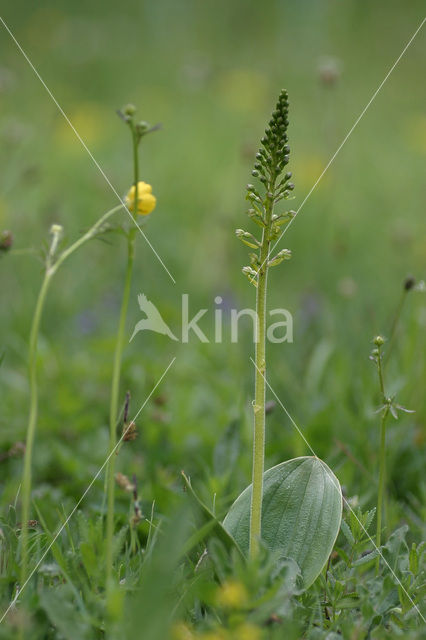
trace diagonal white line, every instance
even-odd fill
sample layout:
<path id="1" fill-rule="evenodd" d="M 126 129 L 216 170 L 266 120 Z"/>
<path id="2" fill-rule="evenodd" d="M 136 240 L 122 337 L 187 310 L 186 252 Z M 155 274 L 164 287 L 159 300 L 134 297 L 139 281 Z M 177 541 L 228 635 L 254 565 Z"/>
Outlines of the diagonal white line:
<path id="1" fill-rule="evenodd" d="M 423 26 L 426 20 L 426 16 L 412 35 L 400 54 L 392 65 L 382 81 L 355 121 L 319 176 L 309 191 L 296 211 L 294 216 L 289 222 L 271 249 L 269 254 L 274 250 L 290 227 L 297 216 L 304 206 L 343 147 L 377 96 L 392 73 L 401 60 Z M 263 267 L 264 262 L 261 266 Z"/>
<path id="2" fill-rule="evenodd" d="M 127 428 L 123 432 L 120 438 L 103 463 L 68 516 L 61 526 L 35 566 L 24 583 L 16 594 L 16 595 L 0 619 L 0 624 L 2 623 L 10 610 L 16 603 L 19 596 L 27 585 L 62 532 L 96 481 L 123 440 L 128 430 Z M 131 423 L 135 421 L 154 393 L 177 358 L 174 357 L 169 364 L 149 394 L 131 422 L 129 424 L 129 428 Z"/>
<path id="3" fill-rule="evenodd" d="M 174 284 L 176 284 L 176 281 L 151 243 L 117 191 L 104 171 L 97 161 L 88 147 L 53 94 L 28 56 L 2 17 L 0 15 L 0 20 L 6 30 L 29 65 L 68 124 L 96 167 L 103 177 L 115 195 L 123 206 L 133 222 L 147 243 Z"/>
<path id="4" fill-rule="evenodd" d="M 383 555 L 381 551 L 377 546 L 372 538 L 368 533 L 366 529 L 344 496 L 342 496 L 344 502 L 346 506 L 353 515 L 361 527 L 368 539 L 372 544 L 377 552 L 392 574 L 419 615 L 424 623 L 426 620 L 420 610 L 411 597 L 386 559 Z M 314 457 L 318 458 L 315 452 L 292 417 L 287 410 L 276 393 L 271 386 L 265 376 L 257 366 L 254 360 L 250 357 L 251 361 L 258 372 L 263 378 L 266 384 L 285 413 L 307 446 Z M 333 481 L 333 486 L 337 488 Z"/>

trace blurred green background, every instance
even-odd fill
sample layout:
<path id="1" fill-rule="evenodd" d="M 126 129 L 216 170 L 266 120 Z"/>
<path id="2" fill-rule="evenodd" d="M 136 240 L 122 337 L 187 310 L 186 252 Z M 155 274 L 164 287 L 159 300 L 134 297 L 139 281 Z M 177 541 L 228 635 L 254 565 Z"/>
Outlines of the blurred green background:
<path id="1" fill-rule="evenodd" d="M 139 118 L 162 123 L 162 130 L 145 139 L 141 155 L 142 179 L 151 183 L 159 202 L 146 227 L 146 234 L 177 282 L 173 283 L 143 238 L 139 238 L 129 318 L 129 335 L 140 316 L 136 293 L 143 292 L 154 302 L 174 331 L 179 332 L 181 293 L 190 293 L 190 309 L 215 308 L 214 297 L 222 296 L 225 307 L 254 307 L 255 292 L 240 272 L 248 261 L 246 249 L 234 238 L 235 227 L 253 228 L 246 218 L 245 189 L 261 134 L 282 86 L 290 93 L 290 165 L 296 187 L 292 208 L 298 207 L 421 21 L 424 2 L 291 1 L 196 0 L 42 2 L 33 5 L 20 1 L 4 7 L 3 18 L 119 193 L 124 195 L 132 180 L 130 134 L 114 112 L 128 101 L 137 105 Z M 424 177 L 426 150 L 426 84 L 422 81 L 426 44 L 424 31 L 419 34 L 279 245 L 292 249 L 294 259 L 271 272 L 269 306 L 289 308 L 294 318 L 294 343 L 269 346 L 269 382 L 316 452 L 330 463 L 350 494 L 362 493 L 362 502 L 373 503 L 378 436 L 377 417 L 373 413 L 379 402 L 374 367 L 368 360 L 373 334 L 388 335 L 406 274 L 426 278 L 426 231 Z M 28 400 L 26 361 L 29 329 L 43 265 L 23 249 L 43 247 L 52 223 L 64 225 L 68 243 L 118 201 L 5 29 L 0 25 L 0 228 L 14 232 L 14 251 L 0 258 L 1 293 L 0 444 L 3 453 L 25 436 Z M 182 469 L 205 480 L 208 495 L 219 492 L 219 507 L 250 480 L 251 402 L 254 381 L 250 325 L 247 321 L 238 344 L 230 344 L 225 310 L 224 344 L 176 343 L 161 335 L 140 333 L 125 350 L 122 391 L 131 390 L 134 414 L 175 355 L 173 368 L 138 419 L 140 438 L 120 455 L 118 469 L 138 474 L 143 498 L 165 508 Z M 55 500 L 77 497 L 105 459 L 112 355 L 126 261 L 125 239 L 115 235 L 85 246 L 59 273 L 50 292 L 42 326 L 39 375 L 41 395 L 34 479 L 39 495 Z M 403 517 L 415 519 L 421 493 L 422 447 L 424 443 L 426 297 L 416 290 L 407 299 L 387 375 L 389 390 L 415 412 L 390 425 L 389 464 L 392 494 L 400 499 Z M 309 451 L 280 406 L 268 418 L 267 466 Z M 233 420 L 237 426 L 240 456 L 228 473 L 234 481 L 226 485 L 214 463 L 214 446 Z M 22 460 L 11 456 L 0 465 L 5 505 L 16 497 Z M 87 501 L 101 502 L 101 479 Z M 199 324 L 212 337 L 208 319 Z"/>

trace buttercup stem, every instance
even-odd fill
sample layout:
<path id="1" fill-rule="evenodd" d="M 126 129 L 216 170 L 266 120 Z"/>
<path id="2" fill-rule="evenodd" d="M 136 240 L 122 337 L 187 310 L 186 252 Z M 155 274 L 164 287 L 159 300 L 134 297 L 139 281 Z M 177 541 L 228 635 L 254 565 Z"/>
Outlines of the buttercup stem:
<path id="1" fill-rule="evenodd" d="M 128 257 L 124 288 L 115 348 L 111 389 L 110 412 L 110 431 L 109 452 L 113 451 L 117 443 L 117 428 L 121 369 L 127 314 L 131 287 L 134 256 L 134 248 L 136 227 L 132 227 L 128 233 Z M 109 460 L 107 470 L 107 516 L 106 539 L 106 575 L 107 589 L 111 584 L 113 569 L 113 546 L 115 491 L 115 458 L 113 454 Z M 138 206 L 138 184 L 139 180 L 138 149 L 138 139 L 133 124 L 130 125 L 132 135 L 133 149 L 134 182 L 135 190 L 133 212 L 137 216 Z"/>
<path id="2" fill-rule="evenodd" d="M 52 276 L 52 272 L 46 271 L 44 277 L 39 293 L 32 321 L 29 350 L 29 378 L 30 406 L 26 440 L 22 485 L 21 533 L 21 561 L 20 580 L 21 588 L 27 579 L 28 575 L 28 527 L 30 504 L 32 477 L 32 459 L 37 421 L 38 407 L 37 364 L 37 350 L 39 330 L 44 304 Z"/>
<path id="3" fill-rule="evenodd" d="M 75 251 L 94 236 L 96 232 L 108 218 L 121 209 L 121 204 L 106 213 L 78 240 L 60 254 L 55 262 L 51 264 L 53 256 L 49 255 L 43 280 L 39 293 L 32 321 L 29 346 L 29 381 L 30 403 L 23 471 L 22 484 L 21 531 L 21 562 L 20 573 L 21 589 L 28 577 L 28 523 L 30 512 L 30 507 L 32 476 L 32 461 L 38 410 L 37 361 L 37 352 L 39 331 L 46 297 L 52 278 L 64 261 Z"/>
<path id="4" fill-rule="evenodd" d="M 57 260 L 54 264 L 50 269 L 54 274 L 58 269 L 60 265 L 75 251 L 93 237 L 96 233 L 109 218 L 115 213 L 122 209 L 125 205 L 121 204 L 106 212 L 81 238 L 80 238 L 67 249 L 62 252 L 59 256 Z"/>
<path id="5" fill-rule="evenodd" d="M 129 232 L 128 239 L 128 257 L 124 288 L 115 348 L 111 391 L 110 410 L 110 438 L 109 447 L 110 453 L 116 447 L 117 441 L 117 431 L 119 396 L 122 358 L 129 299 L 130 295 L 132 276 L 134 257 L 134 245 L 136 228 L 132 228 Z M 107 473 L 107 518 L 106 547 L 107 583 L 108 585 L 112 578 L 113 550 L 114 518 L 115 488 L 114 469 L 115 471 L 115 456 L 113 455 L 109 458 Z"/>

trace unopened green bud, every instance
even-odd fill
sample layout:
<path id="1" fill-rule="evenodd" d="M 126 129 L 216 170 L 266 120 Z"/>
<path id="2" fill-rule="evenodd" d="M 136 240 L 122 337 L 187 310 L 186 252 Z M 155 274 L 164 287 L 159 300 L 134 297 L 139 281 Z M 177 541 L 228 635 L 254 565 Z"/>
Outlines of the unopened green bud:
<path id="1" fill-rule="evenodd" d="M 381 347 L 384 343 L 385 341 L 383 337 L 379 335 L 375 337 L 373 342 L 377 347 Z"/>
<path id="2" fill-rule="evenodd" d="M 125 105 L 123 109 L 123 113 L 128 116 L 133 116 L 136 111 L 136 107 L 132 104 L 130 103 L 126 105 Z"/>
<path id="3" fill-rule="evenodd" d="M 57 224 L 53 224 L 50 229 L 50 234 L 53 236 L 52 239 L 49 251 L 49 256 L 54 256 L 58 247 L 59 242 L 61 238 L 63 232 L 63 228 L 61 225 Z"/>
<path id="4" fill-rule="evenodd" d="M 57 224 L 53 224 L 52 226 L 51 224 L 50 233 L 53 235 L 59 235 L 62 233 L 63 229 L 63 228 L 61 225 Z"/>
<path id="5" fill-rule="evenodd" d="M 291 259 L 292 253 L 291 255 L 291 250 L 287 249 L 283 249 L 273 258 L 269 261 L 268 262 L 268 266 L 272 267 L 277 265 L 281 263 L 282 261 Z"/>
<path id="6" fill-rule="evenodd" d="M 143 135 L 149 128 L 149 124 L 145 121 L 141 121 L 136 124 L 136 130 L 138 134 Z"/>
<path id="7" fill-rule="evenodd" d="M 241 229 L 236 229 L 236 235 L 243 243 L 252 248 L 256 249 L 260 246 L 259 243 L 254 236 L 250 233 Z"/>
<path id="8" fill-rule="evenodd" d="M 11 232 L 7 230 L 5 230 L 0 232 L 0 251 L 6 252 L 7 251 L 12 247 L 13 241 L 13 236 Z"/>

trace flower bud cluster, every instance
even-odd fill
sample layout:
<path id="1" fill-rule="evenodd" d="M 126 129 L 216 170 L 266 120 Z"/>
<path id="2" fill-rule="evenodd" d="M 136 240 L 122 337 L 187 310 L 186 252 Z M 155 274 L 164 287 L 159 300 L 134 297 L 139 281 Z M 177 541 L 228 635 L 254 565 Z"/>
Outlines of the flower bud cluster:
<path id="1" fill-rule="evenodd" d="M 289 123 L 288 118 L 288 93 L 282 89 L 275 108 L 261 141 L 261 145 L 256 155 L 256 159 L 252 173 L 253 177 L 259 179 L 263 186 L 263 193 L 253 184 L 247 184 L 247 200 L 251 203 L 247 214 L 262 230 L 262 239 L 258 240 L 250 233 L 242 229 L 236 229 L 236 235 L 242 242 L 250 247 L 258 250 L 258 254 L 250 254 L 251 267 L 244 267 L 243 272 L 249 278 L 250 282 L 256 285 L 258 272 L 265 262 L 260 259 L 262 247 L 267 249 L 267 258 L 266 262 L 268 267 L 275 266 L 286 260 L 290 259 L 292 253 L 286 248 L 273 257 L 269 257 L 269 249 L 270 243 L 278 239 L 284 228 L 297 214 L 292 210 L 276 215 L 273 211 L 274 206 L 283 199 L 291 198 L 294 185 L 291 181 L 292 173 L 285 170 L 289 160 L 290 148 L 288 144 L 287 128 Z"/>

